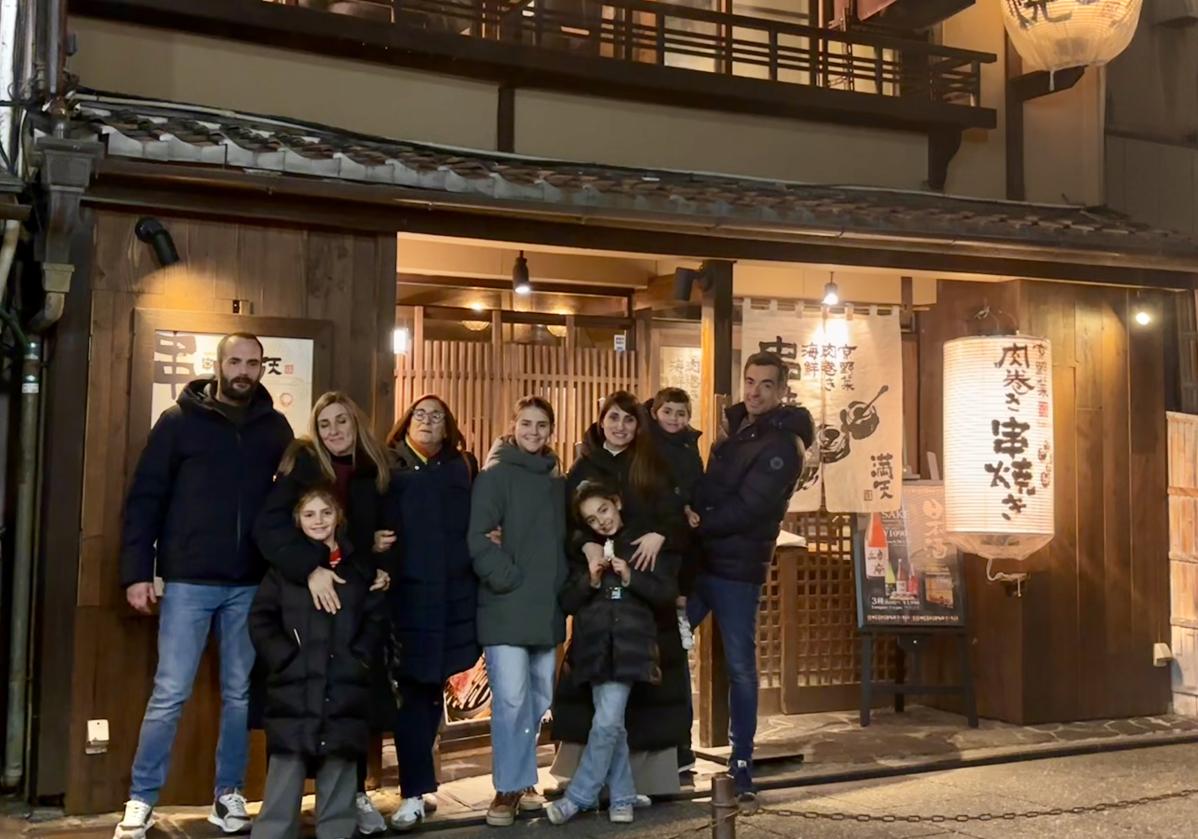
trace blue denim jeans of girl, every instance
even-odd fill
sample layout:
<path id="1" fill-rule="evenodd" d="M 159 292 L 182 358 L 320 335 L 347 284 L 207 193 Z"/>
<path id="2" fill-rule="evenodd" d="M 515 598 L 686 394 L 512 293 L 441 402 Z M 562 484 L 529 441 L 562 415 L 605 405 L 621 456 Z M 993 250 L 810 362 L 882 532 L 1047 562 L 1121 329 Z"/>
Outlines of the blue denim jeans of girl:
<path id="1" fill-rule="evenodd" d="M 498 645 L 484 648 L 488 679 L 492 695 L 492 715 L 491 724 L 493 785 L 497 793 L 517 792 L 536 786 L 538 778 L 536 753 L 541 721 L 551 706 L 556 662 L 554 647 L 526 647 Z"/>
<path id="2" fill-rule="evenodd" d="M 620 682 L 606 682 L 592 686 L 594 716 L 583 755 L 566 791 L 566 797 L 580 809 L 591 809 L 597 806 L 599 794 L 604 786 L 608 787 L 611 807 L 634 806 L 636 793 L 625 726 L 625 712 L 632 685 Z"/>

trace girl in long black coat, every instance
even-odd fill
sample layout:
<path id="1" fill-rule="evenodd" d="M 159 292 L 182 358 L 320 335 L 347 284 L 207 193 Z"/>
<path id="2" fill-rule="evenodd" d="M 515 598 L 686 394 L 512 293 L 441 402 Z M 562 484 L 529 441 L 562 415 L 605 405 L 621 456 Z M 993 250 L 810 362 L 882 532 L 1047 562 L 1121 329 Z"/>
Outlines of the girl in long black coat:
<path id="1" fill-rule="evenodd" d="M 401 704 L 394 724 L 402 801 L 390 822 L 398 831 L 412 829 L 425 817 L 424 795 L 438 790 L 432 750 L 443 718 L 445 680 L 476 665 L 481 654 L 476 627 L 478 585 L 467 543 L 472 481 L 478 469 L 474 457 L 464 450 L 464 442 L 451 411 L 439 397 L 425 396 L 414 403 L 387 437 L 395 461 L 390 488 L 383 501 L 383 520 L 394 528 L 398 540 L 389 565 L 395 582 L 386 596 L 395 656 L 388 669 Z"/>
<path id="2" fill-rule="evenodd" d="M 619 490 L 626 519 L 651 538 L 639 538 L 632 559 L 634 566 L 644 567 L 642 549 L 656 544 L 655 556 L 663 552 L 675 554 L 690 538 L 680 506 L 675 500 L 668 469 L 654 443 L 649 415 L 633 395 L 623 391 L 611 394 L 601 407 L 598 421 L 587 433 L 567 479 L 567 491 L 572 494 L 584 480 L 598 480 Z M 668 795 L 680 791 L 676 747 L 689 736 L 690 682 L 675 609 L 671 606 L 657 610 L 657 638 L 662 674 L 661 684 L 637 684 L 632 691 L 625 717 L 637 790 L 648 795 Z M 552 737 L 560 743 L 551 772 L 559 781 L 571 778 L 587 738 L 593 713 L 591 693 L 561 685 L 555 698 Z M 571 515 L 576 530 L 572 540 L 572 550 L 591 541 L 584 524 Z"/>
<path id="3" fill-rule="evenodd" d="M 614 822 L 632 822 L 636 795 L 624 717 L 632 688 L 638 684 L 660 684 L 661 674 L 656 637 L 656 611 L 672 606 L 677 593 L 677 557 L 668 553 L 660 553 L 652 570 L 636 570 L 626 558 L 632 556 L 639 530 L 624 525 L 619 494 L 603 484 L 589 481 L 581 483 L 574 498 L 574 512 L 605 544 L 605 555 L 597 558 L 576 553 L 571 575 L 558 597 L 565 612 L 574 616 L 573 633 L 559 683 L 591 692 L 594 711 L 584 753 L 562 800 L 549 805 L 548 817 L 555 825 L 565 822 L 580 810 L 595 806 L 601 787 L 608 786 L 611 799 L 610 819 Z"/>
<path id="4" fill-rule="evenodd" d="M 254 539 L 271 567 L 278 570 L 289 583 L 305 585 L 325 610 L 334 606 L 340 590 L 325 567 L 328 549 L 305 538 L 296 528 L 292 515 L 299 498 L 315 487 L 331 488 L 345 517 L 343 533 L 359 561 L 374 566 L 385 565 L 382 552 L 390 546 L 382 537 L 381 499 L 390 479 L 390 457 L 382 445 L 374 436 L 359 406 L 344 392 L 328 391 L 317 399 L 310 417 L 310 436 L 295 440 L 284 456 L 275 483 L 254 525 Z M 392 731 L 396 704 L 380 658 L 372 668 L 371 729 L 377 733 Z M 364 756 L 358 767 L 358 830 L 363 836 L 385 832 L 386 823 L 365 792 L 367 762 Z M 251 685 L 251 726 L 258 727 L 264 684 L 258 667 Z M 387 569 L 379 567 L 375 573 L 375 586 L 385 589 L 391 582 Z"/>
<path id="5" fill-rule="evenodd" d="M 371 562 L 355 555 L 348 541 L 337 542 L 336 533 L 341 516 L 332 491 L 317 488 L 302 496 L 295 512 L 296 524 L 308 540 L 324 549 L 327 557 L 321 564 L 338 578 L 339 607 L 332 613 L 316 607 L 307 586 L 289 581 L 280 570 L 272 567 L 260 586 L 251 609 L 248 628 L 256 651 L 267 672 L 265 724 L 270 760 L 263 808 L 253 827 L 253 839 L 288 839 L 298 836 L 300 805 L 306 775 L 317 776 L 317 839 L 339 839 L 353 834 L 356 826 L 357 761 L 365 754 L 369 742 L 370 663 L 386 629 L 381 609 L 382 593 L 371 591 L 375 573 Z"/>

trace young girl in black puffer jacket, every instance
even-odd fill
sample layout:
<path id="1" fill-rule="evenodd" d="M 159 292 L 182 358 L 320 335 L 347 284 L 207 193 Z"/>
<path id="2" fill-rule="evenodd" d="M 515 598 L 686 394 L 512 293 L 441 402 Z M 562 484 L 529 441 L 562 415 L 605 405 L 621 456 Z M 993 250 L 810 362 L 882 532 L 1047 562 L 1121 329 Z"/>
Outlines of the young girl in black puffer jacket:
<path id="1" fill-rule="evenodd" d="M 320 486 L 303 494 L 295 510 L 296 525 L 310 541 L 328 550 L 317 573 L 328 573 L 335 583 L 335 598 L 316 607 L 308 587 L 287 581 L 276 568 L 269 571 L 255 596 L 248 625 L 256 653 L 268 669 L 265 726 L 270 759 L 264 802 L 252 829 L 252 839 L 292 839 L 299 836 L 301 800 L 306 776 L 315 775 L 317 799 L 317 839 L 346 839 L 356 832 L 357 763 L 369 743 L 370 664 L 385 634 L 381 591 L 372 590 L 376 572 L 370 557 L 353 555 L 349 542 L 336 538 L 343 517 L 331 490 Z"/>
<path id="2" fill-rule="evenodd" d="M 595 710 L 585 751 L 562 799 L 548 806 L 548 818 L 555 824 L 563 824 L 581 810 L 595 807 L 601 788 L 609 787 L 611 822 L 632 822 L 635 792 L 624 720 L 628 699 L 635 682 L 661 683 L 656 610 L 670 607 L 677 595 L 678 556 L 660 553 L 653 571 L 637 571 L 628 560 L 636 550 L 633 541 L 648 530 L 624 526 L 620 494 L 602 484 L 584 480 L 577 489 L 573 501 L 576 520 L 586 525 L 605 545 L 603 557 L 588 560 L 581 551 L 573 560 L 572 572 L 559 597 L 563 610 L 574 617 L 573 632 L 561 679 L 590 686 Z"/>

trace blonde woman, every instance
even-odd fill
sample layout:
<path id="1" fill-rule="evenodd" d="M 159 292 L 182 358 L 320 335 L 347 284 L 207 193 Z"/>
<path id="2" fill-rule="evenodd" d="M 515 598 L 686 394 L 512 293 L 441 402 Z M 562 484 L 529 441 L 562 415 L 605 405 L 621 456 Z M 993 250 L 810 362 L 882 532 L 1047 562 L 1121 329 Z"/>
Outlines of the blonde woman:
<path id="1" fill-rule="evenodd" d="M 386 570 L 378 567 L 380 558 L 392 545 L 395 537 L 385 530 L 381 518 L 381 499 L 390 482 L 390 456 L 373 434 L 362 411 L 346 393 L 331 390 L 317 400 L 311 413 L 310 436 L 296 439 L 283 457 L 273 489 L 255 524 L 254 537 L 267 560 L 287 581 L 308 587 L 315 609 L 335 614 L 342 608 L 337 588 L 345 582 L 328 565 L 327 547 L 304 538 L 295 527 L 293 513 L 297 501 L 313 487 L 330 488 L 346 516 L 346 536 L 355 554 L 368 559 L 376 570 L 372 590 L 387 589 L 391 580 Z M 358 831 L 365 836 L 384 832 L 387 825 L 364 791 L 366 759 L 359 764 L 357 807 Z M 372 702 L 379 718 L 371 720 L 374 731 L 390 731 L 392 701 Z M 375 668 L 376 691 L 380 697 L 390 695 L 381 668 Z"/>

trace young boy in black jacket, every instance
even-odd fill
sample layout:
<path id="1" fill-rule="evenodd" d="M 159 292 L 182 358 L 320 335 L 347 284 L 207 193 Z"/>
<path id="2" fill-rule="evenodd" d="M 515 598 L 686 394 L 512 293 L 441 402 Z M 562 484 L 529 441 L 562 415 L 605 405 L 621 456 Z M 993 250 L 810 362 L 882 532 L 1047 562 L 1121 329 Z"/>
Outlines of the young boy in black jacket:
<path id="1" fill-rule="evenodd" d="M 558 598 L 564 611 L 574 617 L 573 633 L 562 678 L 572 678 L 576 684 L 590 683 L 595 711 L 585 751 L 563 798 L 546 808 L 549 821 L 562 825 L 581 810 L 596 806 L 600 790 L 607 785 L 610 797 L 609 820 L 619 823 L 631 823 L 636 796 L 624 723 L 625 711 L 634 683 L 658 684 L 661 680 L 655 609 L 668 608 L 677 596 L 677 555 L 661 553 L 652 572 L 635 570 L 627 559 L 636 551 L 632 541 L 647 531 L 625 527 L 619 493 L 595 481 L 582 481 L 573 498 L 575 516 L 606 543 L 603 558 L 587 559 L 581 551 L 574 557 L 571 575 Z"/>
<path id="2" fill-rule="evenodd" d="M 305 493 L 295 509 L 296 524 L 308 539 L 329 549 L 325 566 L 335 574 L 336 598 L 329 611 L 315 604 L 307 587 L 288 581 L 274 568 L 262 582 L 251 608 L 249 626 L 254 648 L 268 670 L 265 725 L 270 760 L 264 802 L 252 829 L 252 839 L 298 839 L 300 827 L 300 808 L 306 776 L 316 775 L 317 839 L 350 839 L 356 830 L 357 761 L 366 751 L 369 740 L 370 663 L 385 633 L 381 591 L 372 590 L 376 574 L 369 557 L 351 556 L 348 542 L 338 541 L 337 532 L 343 518 L 331 490 L 320 486 Z"/>

